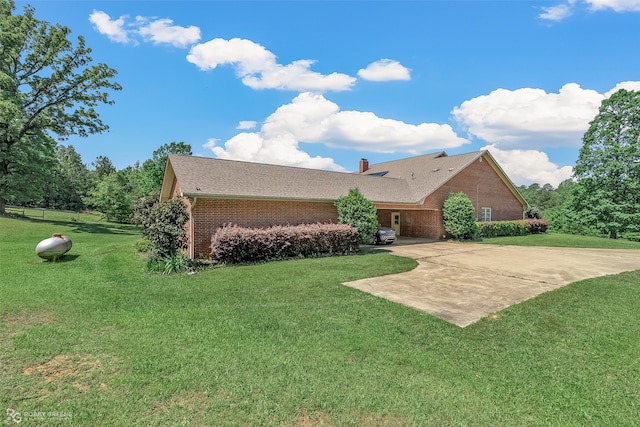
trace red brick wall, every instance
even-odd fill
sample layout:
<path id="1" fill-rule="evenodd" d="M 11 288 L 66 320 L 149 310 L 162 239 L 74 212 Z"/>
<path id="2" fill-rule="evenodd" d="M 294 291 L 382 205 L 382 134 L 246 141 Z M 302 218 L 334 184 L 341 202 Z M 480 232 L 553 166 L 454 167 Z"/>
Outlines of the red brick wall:
<path id="1" fill-rule="evenodd" d="M 258 200 L 228 199 L 214 199 L 198 198 L 192 210 L 194 231 L 194 257 L 209 257 L 210 251 L 211 237 L 216 229 L 226 224 L 233 224 L 245 227 L 267 227 L 277 225 L 295 225 L 309 223 L 337 223 L 338 217 L 337 210 L 332 202 L 313 202 Z"/>
<path id="2" fill-rule="evenodd" d="M 406 206 L 396 209 L 378 209 L 377 214 L 379 225 L 386 227 L 391 227 L 391 217 L 393 212 L 400 212 L 400 236 L 411 237 L 418 237 L 432 239 L 438 239 L 442 237 L 444 231 L 441 216 L 441 212 L 437 210 L 420 210 L 406 209 Z"/>
<path id="3" fill-rule="evenodd" d="M 492 221 L 507 220 L 517 220 L 523 218 L 523 206 L 509 189 L 500 177 L 486 161 L 477 160 L 459 173 L 425 200 L 424 207 L 438 209 L 442 209 L 443 204 L 450 192 L 464 192 L 471 200 L 476 211 L 476 217 L 480 219 L 482 206 L 492 208 Z"/>

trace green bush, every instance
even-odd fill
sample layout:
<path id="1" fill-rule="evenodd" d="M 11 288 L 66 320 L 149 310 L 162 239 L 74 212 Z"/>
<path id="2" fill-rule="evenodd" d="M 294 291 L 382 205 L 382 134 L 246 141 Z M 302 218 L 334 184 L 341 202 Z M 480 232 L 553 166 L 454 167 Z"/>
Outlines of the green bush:
<path id="1" fill-rule="evenodd" d="M 475 216 L 475 211 L 472 203 L 468 196 L 462 192 L 450 193 L 448 197 L 444 202 L 443 209 L 443 218 L 445 230 L 457 240 L 468 239 L 473 238 L 477 232 L 477 228 Z"/>
<path id="2" fill-rule="evenodd" d="M 508 236 L 523 236 L 528 234 L 529 228 L 527 224 L 524 220 L 519 220 L 515 221 L 506 221 L 484 222 L 478 223 L 478 236 L 486 238 Z"/>
<path id="3" fill-rule="evenodd" d="M 136 251 L 142 253 L 146 253 L 150 251 L 152 247 L 152 245 L 149 239 L 147 238 L 142 238 L 135 243 L 135 247 Z"/>
<path id="4" fill-rule="evenodd" d="M 485 238 L 511 236 L 523 236 L 529 234 L 545 233 L 549 225 L 546 221 L 538 219 L 528 219 L 526 220 L 503 221 L 487 222 L 481 222 L 477 223 L 478 227 L 478 236 Z"/>
<path id="5" fill-rule="evenodd" d="M 348 196 L 343 196 L 334 203 L 338 211 L 338 222 L 341 224 L 348 224 L 354 227 L 358 230 L 360 243 L 370 244 L 374 242 L 374 238 L 377 227 L 377 211 L 374 203 L 362 195 L 359 190 L 356 188 L 349 190 Z"/>
<path id="6" fill-rule="evenodd" d="M 179 252 L 187 247 L 187 239 L 186 232 L 184 227 L 189 217 L 187 212 L 187 208 L 183 201 L 179 199 L 173 199 L 166 202 L 156 202 L 151 204 L 149 200 L 142 200 L 136 207 L 135 220 L 143 227 L 142 233 L 150 242 L 151 247 L 149 258 L 153 261 L 159 261 L 174 258 L 179 254 Z"/>
<path id="7" fill-rule="evenodd" d="M 278 226 L 258 229 L 227 225 L 218 229 L 212 237 L 211 256 L 216 262 L 232 264 L 269 261 L 297 257 L 310 257 L 353 254 L 358 251 L 358 230 L 347 224 L 311 224 L 294 226 Z"/>

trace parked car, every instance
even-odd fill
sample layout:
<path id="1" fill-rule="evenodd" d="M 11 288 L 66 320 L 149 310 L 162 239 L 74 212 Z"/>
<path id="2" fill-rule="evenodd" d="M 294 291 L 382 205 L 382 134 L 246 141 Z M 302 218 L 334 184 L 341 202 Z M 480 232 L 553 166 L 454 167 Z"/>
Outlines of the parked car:
<path id="1" fill-rule="evenodd" d="M 396 233 L 394 229 L 390 228 L 383 227 L 379 227 L 376 232 L 375 237 L 375 244 L 390 244 L 396 241 Z"/>

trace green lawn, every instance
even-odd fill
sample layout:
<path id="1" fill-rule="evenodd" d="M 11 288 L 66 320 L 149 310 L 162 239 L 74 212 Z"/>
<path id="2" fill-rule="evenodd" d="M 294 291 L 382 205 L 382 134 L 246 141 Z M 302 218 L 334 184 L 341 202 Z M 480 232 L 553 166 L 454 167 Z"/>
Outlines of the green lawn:
<path id="1" fill-rule="evenodd" d="M 164 275 L 144 273 L 144 260 L 133 251 L 138 235 L 134 227 L 95 222 L 0 219 L 0 411 L 10 408 L 23 414 L 23 425 L 153 425 L 398 426 L 635 425 L 640 413 L 640 329 L 637 324 L 640 299 L 640 271 L 580 282 L 540 296 L 462 329 L 434 317 L 341 285 L 344 281 L 408 270 L 415 266 L 415 261 L 383 253 L 344 257 L 288 261 L 252 266 L 216 268 L 189 275 Z M 43 262 L 34 255 L 35 244 L 55 231 L 71 236 L 74 248 L 58 263 Z"/>
<path id="2" fill-rule="evenodd" d="M 534 235 L 507 237 L 485 238 L 479 243 L 506 245 L 529 246 L 571 247 L 578 248 L 622 249 L 640 249 L 640 242 L 631 241 L 620 239 L 613 239 L 557 233 L 544 233 Z"/>

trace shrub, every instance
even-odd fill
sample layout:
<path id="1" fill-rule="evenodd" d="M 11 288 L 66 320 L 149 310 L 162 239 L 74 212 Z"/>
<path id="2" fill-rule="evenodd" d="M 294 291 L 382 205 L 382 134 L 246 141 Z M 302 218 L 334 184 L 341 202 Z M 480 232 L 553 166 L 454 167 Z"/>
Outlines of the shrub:
<path id="1" fill-rule="evenodd" d="M 519 236 L 528 235 L 529 227 L 525 220 L 518 220 L 516 221 L 506 221 L 484 222 L 478 223 L 479 230 L 478 235 L 486 238 L 508 236 Z"/>
<path id="2" fill-rule="evenodd" d="M 505 221 L 485 222 L 478 223 L 478 235 L 485 238 L 511 236 L 521 236 L 529 234 L 545 233 L 549 225 L 546 221 L 538 219 L 528 219 L 526 220 Z"/>
<path id="3" fill-rule="evenodd" d="M 533 206 L 529 206 L 525 211 L 525 214 L 526 218 L 531 219 L 540 219 L 542 218 L 540 212 L 538 208 Z"/>
<path id="4" fill-rule="evenodd" d="M 181 250 L 187 248 L 187 237 L 184 227 L 188 219 L 187 207 L 181 199 L 173 199 L 166 202 L 157 202 L 151 205 L 147 201 L 140 204 L 140 209 L 135 216 L 143 227 L 142 234 L 150 241 L 151 247 L 149 258 L 153 261 L 159 261 L 176 257 Z"/>
<path id="5" fill-rule="evenodd" d="M 152 245 L 148 238 L 143 238 L 138 240 L 135 244 L 135 248 L 137 252 L 146 253 L 150 251 L 152 247 Z"/>
<path id="6" fill-rule="evenodd" d="M 212 237 L 211 252 L 212 259 L 219 262 L 231 264 L 253 262 L 259 262 L 297 257 L 313 257 L 329 255 L 344 255 L 357 252 L 359 240 L 357 229 L 347 224 L 311 224 L 294 226 L 277 226 L 259 229 L 245 228 L 233 225 L 226 225 L 218 229 Z"/>
<path id="7" fill-rule="evenodd" d="M 540 219 L 528 219 L 524 221 L 527 223 L 528 227 L 528 233 L 530 234 L 534 234 L 545 233 L 547 230 L 549 226 L 548 222 L 544 220 Z"/>
<path id="8" fill-rule="evenodd" d="M 472 238 L 477 232 L 477 227 L 475 217 L 475 211 L 472 203 L 468 196 L 462 192 L 450 193 L 448 197 L 444 202 L 443 209 L 443 218 L 445 230 L 455 238 L 459 240 Z"/>
<path id="9" fill-rule="evenodd" d="M 349 190 L 348 196 L 340 197 L 334 204 L 337 208 L 338 212 L 338 222 L 341 224 L 348 224 L 354 227 L 358 230 L 360 242 L 368 244 L 373 243 L 375 234 L 377 227 L 377 211 L 374 203 L 362 195 L 359 190 L 357 188 Z"/>

